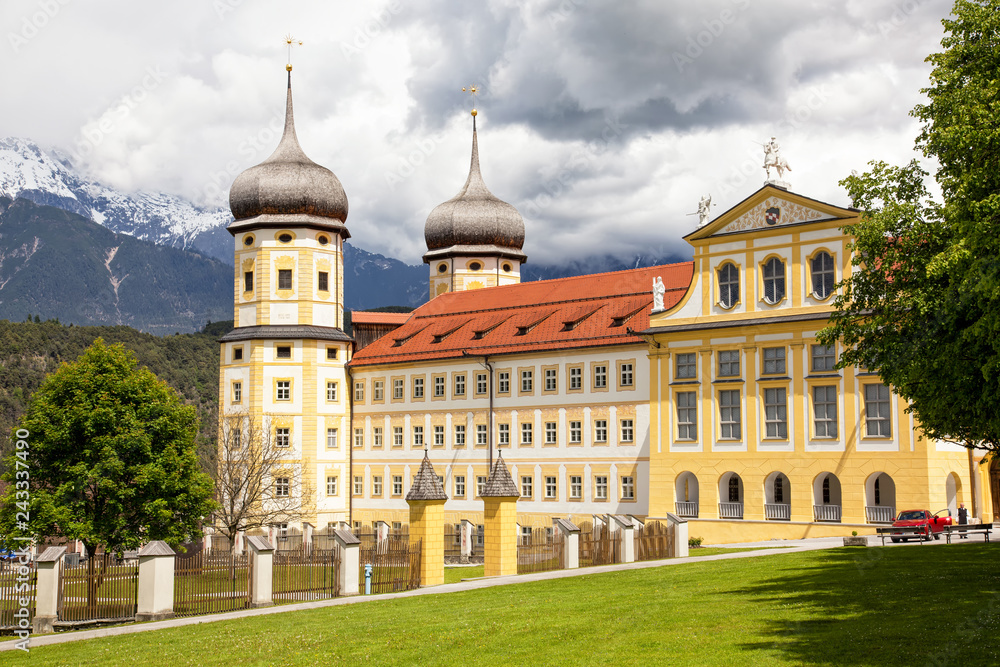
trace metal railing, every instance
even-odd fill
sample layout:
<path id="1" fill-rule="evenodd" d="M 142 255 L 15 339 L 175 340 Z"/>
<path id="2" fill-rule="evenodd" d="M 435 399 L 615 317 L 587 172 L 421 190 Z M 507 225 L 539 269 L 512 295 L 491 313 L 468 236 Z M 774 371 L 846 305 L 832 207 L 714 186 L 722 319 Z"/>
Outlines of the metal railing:
<path id="1" fill-rule="evenodd" d="M 251 560 L 248 549 L 238 555 L 228 551 L 209 554 L 202 550 L 176 555 L 174 568 L 174 612 L 176 616 L 187 616 L 247 609 L 250 605 Z"/>
<path id="2" fill-rule="evenodd" d="M 102 554 L 87 559 L 85 563 L 74 567 L 60 563 L 57 621 L 58 625 L 72 625 L 90 622 L 114 622 L 134 620 L 137 608 L 138 559 L 122 562 L 111 554 Z"/>
<path id="3" fill-rule="evenodd" d="M 827 504 L 825 505 L 814 505 L 814 519 L 818 522 L 840 522 L 842 515 L 842 507 L 839 505 L 833 505 Z"/>
<path id="4" fill-rule="evenodd" d="M 699 509 L 698 502 L 684 502 L 678 501 L 675 503 L 676 507 L 676 512 L 678 516 L 688 518 L 697 518 Z"/>
<path id="5" fill-rule="evenodd" d="M 20 602 L 21 598 L 28 598 L 28 607 L 30 618 L 34 617 L 37 574 L 34 561 L 30 562 L 27 566 L 23 566 L 16 560 L 0 560 L 0 633 L 9 633 L 19 628 L 18 621 L 14 614 L 22 608 Z M 21 585 L 27 585 L 27 590 L 20 590 Z M 21 567 L 27 567 L 27 573 L 22 572 Z"/>
<path id="6" fill-rule="evenodd" d="M 765 519 L 770 520 L 790 520 L 790 504 L 779 504 L 765 503 Z"/>
<path id="7" fill-rule="evenodd" d="M 894 507 L 884 506 L 865 506 L 867 523 L 893 523 L 895 516 Z"/>
<path id="8" fill-rule="evenodd" d="M 272 596 L 275 601 L 300 601 L 332 598 L 340 595 L 339 577 L 340 557 L 339 550 L 322 550 L 313 548 L 294 551 L 275 552 L 273 556 L 272 569 Z"/>
<path id="9" fill-rule="evenodd" d="M 365 583 L 365 565 L 372 565 L 371 593 L 376 594 L 405 591 L 420 587 L 421 540 L 411 541 L 408 536 L 391 536 L 367 548 L 362 544 L 360 551 L 360 574 L 361 590 L 364 591 Z"/>
<path id="10" fill-rule="evenodd" d="M 444 525 L 444 551 L 443 553 L 445 558 L 458 558 L 462 556 L 461 541 L 461 524 L 453 524 L 449 523 Z"/>
<path id="11" fill-rule="evenodd" d="M 517 574 L 554 570 L 562 568 L 564 541 L 562 533 L 556 533 L 550 536 L 542 529 L 535 529 L 529 539 L 519 538 L 517 549 Z"/>
<path id="12" fill-rule="evenodd" d="M 724 503 L 719 503 L 719 519 L 743 519 L 743 503 L 739 502 L 726 502 Z"/>

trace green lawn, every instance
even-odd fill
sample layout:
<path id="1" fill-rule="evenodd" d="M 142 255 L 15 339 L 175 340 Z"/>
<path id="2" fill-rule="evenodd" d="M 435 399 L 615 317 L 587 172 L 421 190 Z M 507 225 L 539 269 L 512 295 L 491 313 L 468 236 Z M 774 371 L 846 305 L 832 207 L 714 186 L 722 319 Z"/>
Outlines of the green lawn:
<path id="1" fill-rule="evenodd" d="M 223 622 L 33 649 L 30 656 L 7 653 L 1 660 L 6 665 L 98 665 L 139 664 L 258 665 L 377 664 L 403 665 L 666 664 L 751 665 L 792 664 L 831 665 L 1000 664 L 1000 571 L 996 566 L 1000 545 L 969 544 L 940 547 L 847 548 L 660 567 L 498 587 L 482 590 L 384 601 Z M 461 577 L 474 568 L 453 568 Z"/>

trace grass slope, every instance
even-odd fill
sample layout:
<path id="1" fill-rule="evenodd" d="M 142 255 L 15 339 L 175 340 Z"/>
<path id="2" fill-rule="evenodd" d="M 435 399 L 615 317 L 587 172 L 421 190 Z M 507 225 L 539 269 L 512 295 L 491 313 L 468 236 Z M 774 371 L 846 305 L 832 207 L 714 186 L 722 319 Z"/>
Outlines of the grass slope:
<path id="1" fill-rule="evenodd" d="M 789 664 L 824 665 L 997 664 L 1000 654 L 996 634 L 1000 620 L 1000 577 L 995 568 L 1000 546 L 974 544 L 954 546 L 848 549 L 765 556 L 578 577 L 480 590 L 281 614 L 33 649 L 30 654 L 3 655 L 4 664 L 63 665 L 171 664 L 231 665 L 236 657 L 241 665 L 383 664 L 388 665 L 666 664 L 698 665 Z"/>

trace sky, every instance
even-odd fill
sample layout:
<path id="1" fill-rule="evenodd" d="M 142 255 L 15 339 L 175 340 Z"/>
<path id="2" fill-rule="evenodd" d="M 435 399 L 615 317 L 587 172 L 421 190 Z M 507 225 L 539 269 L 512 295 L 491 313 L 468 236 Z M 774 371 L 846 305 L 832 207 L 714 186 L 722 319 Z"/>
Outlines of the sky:
<path id="1" fill-rule="evenodd" d="M 472 100 L 461 89 L 476 84 L 480 154 L 484 179 L 495 195 L 517 207 L 525 220 L 527 261 L 554 266 L 596 255 L 691 254 L 681 237 L 696 228 L 698 199 L 711 194 L 716 216 L 755 192 L 765 181 L 761 143 L 775 135 L 792 170 L 785 176 L 794 192 L 839 205 L 850 205 L 838 181 L 875 158 L 901 164 L 913 158 L 919 124 L 908 115 L 929 83 L 928 54 L 940 51 L 941 23 L 952 7 L 948 0 L 385 0 L 172 0 L 166 3 L 117 0 L 4 0 L 0 6 L 0 86 L 6 93 L 0 109 L 0 135 L 28 138 L 47 148 L 60 148 L 87 175 L 119 189 L 169 192 L 207 206 L 226 205 L 230 183 L 241 171 L 264 160 L 278 143 L 284 106 L 288 34 L 303 42 L 291 51 L 297 135 L 307 156 L 337 173 L 348 195 L 353 244 L 416 264 L 425 250 L 423 228 L 430 209 L 458 193 L 469 170 Z"/>

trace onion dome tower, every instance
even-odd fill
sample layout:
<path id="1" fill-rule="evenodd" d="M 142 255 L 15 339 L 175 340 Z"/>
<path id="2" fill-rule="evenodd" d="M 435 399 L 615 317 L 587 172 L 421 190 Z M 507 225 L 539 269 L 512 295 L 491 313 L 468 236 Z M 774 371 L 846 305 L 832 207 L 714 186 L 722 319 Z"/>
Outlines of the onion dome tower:
<path id="1" fill-rule="evenodd" d="M 337 175 L 306 157 L 295 135 L 290 68 L 289 64 L 284 131 L 275 151 L 267 159 L 239 174 L 230 189 L 230 206 L 234 219 L 227 228 L 234 239 L 235 265 L 234 296 L 234 329 L 221 338 L 220 412 L 223 418 L 220 436 L 220 460 L 226 460 L 226 444 L 234 438 L 266 438 L 274 446 L 289 449 L 283 460 L 288 469 L 275 472 L 275 494 L 272 504 L 296 506 L 300 495 L 304 512 L 293 512 L 294 518 L 321 527 L 331 522 L 347 520 L 346 494 L 315 494 L 315 490 L 346 487 L 349 465 L 341 437 L 349 432 L 348 382 L 344 366 L 352 352 L 353 340 L 343 332 L 343 243 L 350 235 L 345 224 L 349 202 Z M 230 434 L 240 419 L 249 424 L 242 436 Z"/>
<path id="2" fill-rule="evenodd" d="M 471 167 L 466 183 L 456 196 L 434 208 L 428 217 L 425 226 L 425 239 L 428 250 L 422 260 L 430 266 L 430 298 L 449 291 L 459 291 L 520 282 L 520 266 L 528 260 L 522 250 L 524 239 L 524 224 L 521 216 L 515 207 L 499 199 L 488 190 L 480 171 L 476 122 L 477 109 L 472 109 L 473 127 Z"/>

